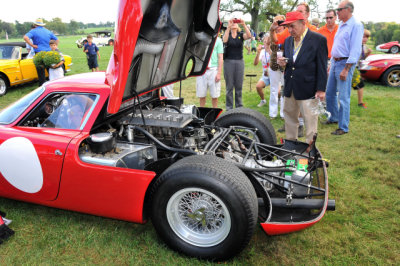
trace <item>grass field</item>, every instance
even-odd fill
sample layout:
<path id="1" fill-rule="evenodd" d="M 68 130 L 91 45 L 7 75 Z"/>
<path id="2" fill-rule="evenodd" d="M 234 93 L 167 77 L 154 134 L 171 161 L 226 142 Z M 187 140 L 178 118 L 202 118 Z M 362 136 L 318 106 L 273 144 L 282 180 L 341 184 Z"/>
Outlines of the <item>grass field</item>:
<path id="1" fill-rule="evenodd" d="M 357 94 L 353 91 L 351 101 L 350 133 L 342 136 L 334 136 L 329 133 L 336 127 L 320 125 L 317 145 L 325 157 L 331 161 L 328 169 L 330 198 L 336 199 L 336 211 L 327 213 L 323 219 L 311 228 L 288 235 L 269 237 L 257 226 L 254 236 L 245 250 L 236 257 L 223 264 L 242 265 L 279 265 L 283 264 L 294 265 L 345 265 L 349 264 L 398 265 L 400 261 L 400 140 L 394 137 L 400 133 L 400 88 L 390 88 L 378 84 L 366 83 L 364 97 L 369 109 L 362 109 L 357 106 Z M 169 264 L 191 265 L 212 263 L 186 257 L 170 250 L 157 236 L 150 222 L 145 225 L 140 225 L 40 206 L 6 199 L 0 199 L 0 209 L 7 212 L 9 217 L 13 222 L 10 227 L 16 231 L 16 235 L 0 247 L 0 265 L 23 264 L 45 264 L 49 265 L 64 264 L 123 264 L 156 264 L 160 265 Z M 74 65 L 69 75 L 88 71 L 84 54 L 74 43 L 78 36 L 61 37 L 59 48 L 64 53 L 72 56 Z M 253 78 L 250 92 L 250 81 L 247 77 L 244 82 L 243 97 L 245 106 L 258 110 L 268 117 L 268 105 L 257 109 L 259 98 L 254 90 L 257 78 Z M 0 98 L 0 109 L 35 88 L 37 84 L 30 84 L 12 89 L 4 96 Z M 182 82 L 182 93 L 186 103 L 198 103 L 195 94 L 195 78 L 190 78 Z M 252 65 L 253 55 L 245 55 L 245 74 L 261 74 L 261 66 L 256 67 Z M 101 47 L 100 69 L 105 71 L 112 47 Z M 225 85 L 222 81 L 222 95 L 220 99 L 220 107 L 225 105 Z M 283 120 L 277 119 L 271 121 L 276 129 L 283 125 Z M 175 87 L 175 95 L 178 95 L 179 83 Z M 285 136 L 278 132 L 278 139 Z M 270 92 L 266 88 L 266 96 Z"/>

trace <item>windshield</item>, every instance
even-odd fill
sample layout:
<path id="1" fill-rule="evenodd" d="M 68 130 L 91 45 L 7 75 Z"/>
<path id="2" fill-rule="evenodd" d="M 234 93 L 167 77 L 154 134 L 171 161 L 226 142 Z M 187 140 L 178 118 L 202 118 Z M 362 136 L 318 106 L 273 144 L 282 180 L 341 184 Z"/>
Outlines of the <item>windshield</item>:
<path id="1" fill-rule="evenodd" d="M 19 59 L 19 55 L 20 47 L 16 46 L 0 46 L 0 59 Z"/>
<path id="2" fill-rule="evenodd" d="M 0 124 L 9 124 L 16 120 L 41 94 L 45 91 L 44 87 L 40 87 L 38 88 L 12 104 L 7 107 L 0 112 Z"/>

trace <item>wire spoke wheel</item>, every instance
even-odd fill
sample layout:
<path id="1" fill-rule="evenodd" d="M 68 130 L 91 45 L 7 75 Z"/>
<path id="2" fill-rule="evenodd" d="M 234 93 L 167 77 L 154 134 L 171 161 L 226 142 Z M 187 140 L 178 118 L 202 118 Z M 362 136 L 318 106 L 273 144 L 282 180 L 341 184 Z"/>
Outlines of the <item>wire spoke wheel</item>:
<path id="1" fill-rule="evenodd" d="M 166 211 L 168 221 L 173 231 L 184 241 L 196 246 L 203 247 L 215 246 L 224 240 L 229 234 L 231 227 L 231 220 L 228 209 L 221 199 L 214 194 L 206 190 L 198 188 L 187 188 L 178 191 L 172 196 L 168 202 Z"/>

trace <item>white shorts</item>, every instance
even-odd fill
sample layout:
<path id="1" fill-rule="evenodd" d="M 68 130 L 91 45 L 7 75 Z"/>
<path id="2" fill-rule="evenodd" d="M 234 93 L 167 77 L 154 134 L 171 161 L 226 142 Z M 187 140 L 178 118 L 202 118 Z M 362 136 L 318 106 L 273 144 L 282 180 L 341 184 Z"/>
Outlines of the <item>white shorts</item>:
<path id="1" fill-rule="evenodd" d="M 217 67 L 214 67 L 209 69 L 205 72 L 203 76 L 200 76 L 196 78 L 196 96 L 200 98 L 203 98 L 207 96 L 207 90 L 209 87 L 210 91 L 210 94 L 212 98 L 216 98 L 220 97 L 221 85 L 221 81 L 217 82 L 216 84 L 215 79 L 215 78 L 218 72 Z"/>

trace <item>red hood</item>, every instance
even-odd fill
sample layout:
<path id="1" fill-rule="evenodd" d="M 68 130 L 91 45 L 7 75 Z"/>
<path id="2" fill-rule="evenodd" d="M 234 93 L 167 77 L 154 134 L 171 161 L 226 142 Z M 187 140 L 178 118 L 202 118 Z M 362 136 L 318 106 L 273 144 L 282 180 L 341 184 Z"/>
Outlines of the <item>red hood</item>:
<path id="1" fill-rule="evenodd" d="M 218 14 L 219 10 L 219 0 L 120 0 L 118 18 L 116 24 L 114 49 L 106 73 L 106 81 L 111 87 L 111 93 L 108 108 L 108 113 L 116 113 L 120 108 L 121 102 L 165 85 L 193 76 L 202 74 L 205 70 L 211 55 L 220 25 Z M 186 70 L 190 65 L 192 70 Z"/>

